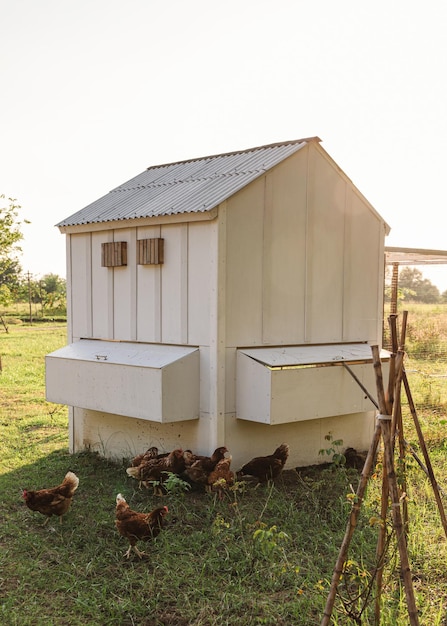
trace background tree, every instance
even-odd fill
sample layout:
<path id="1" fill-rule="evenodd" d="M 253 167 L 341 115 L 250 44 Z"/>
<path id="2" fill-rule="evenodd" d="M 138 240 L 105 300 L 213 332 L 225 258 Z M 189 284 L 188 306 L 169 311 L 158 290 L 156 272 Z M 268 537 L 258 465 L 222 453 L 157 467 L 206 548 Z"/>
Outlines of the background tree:
<path id="1" fill-rule="evenodd" d="M 24 223 L 29 223 L 27 220 L 19 221 L 19 213 L 20 205 L 17 204 L 15 199 L 10 198 L 6 199 L 3 193 L 0 197 L 0 285 L 7 285 L 10 289 L 14 289 L 18 284 L 21 268 L 19 261 L 19 257 L 21 250 L 19 243 L 23 238 L 20 226 Z"/>
<path id="2" fill-rule="evenodd" d="M 62 314 L 66 314 L 66 280 L 56 274 L 47 274 L 40 278 L 36 278 L 28 273 L 20 278 L 19 284 L 14 296 L 14 302 L 29 303 L 35 305 L 37 311 L 37 306 L 40 305 L 42 318 L 46 312 Z"/>
<path id="3" fill-rule="evenodd" d="M 42 308 L 42 312 L 46 309 L 52 309 L 65 308 L 66 304 L 66 280 L 55 274 L 46 274 L 38 281 L 39 289 L 39 295 Z"/>
<path id="4" fill-rule="evenodd" d="M 407 290 L 412 293 L 406 299 L 415 301 L 416 302 L 435 303 L 440 302 L 441 299 L 439 290 L 436 286 L 432 284 L 430 280 L 424 278 L 421 271 L 417 269 L 408 267 L 404 267 L 399 274 L 399 288 L 403 290 Z"/>

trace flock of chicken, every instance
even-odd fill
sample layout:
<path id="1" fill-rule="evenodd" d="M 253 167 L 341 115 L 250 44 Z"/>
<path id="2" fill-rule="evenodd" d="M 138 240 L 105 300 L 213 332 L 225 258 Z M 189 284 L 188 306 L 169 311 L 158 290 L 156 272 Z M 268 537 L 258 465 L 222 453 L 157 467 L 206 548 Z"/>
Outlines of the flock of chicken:
<path id="1" fill-rule="evenodd" d="M 151 484 L 158 495 L 165 493 L 163 483 L 169 475 L 176 475 L 190 484 L 199 486 L 222 497 L 223 491 L 234 485 L 235 480 L 242 480 L 245 476 L 254 477 L 260 485 L 274 479 L 281 474 L 289 454 L 289 445 L 281 444 L 271 455 L 256 457 L 247 463 L 235 474 L 230 468 L 232 458 L 225 446 L 217 448 L 210 457 L 194 454 L 189 450 L 175 449 L 168 453 L 160 453 L 156 447 L 152 447 L 132 460 L 131 465 L 126 471 L 129 476 L 139 481 L 140 486 L 149 487 Z M 158 507 L 149 513 L 139 513 L 130 508 L 122 494 L 116 496 L 115 522 L 118 532 L 128 540 L 130 544 L 125 556 L 129 558 L 132 548 L 140 559 L 144 554 L 135 546 L 139 540 L 146 541 L 156 537 L 163 528 L 164 517 L 169 513 L 167 506 Z M 46 523 L 52 515 L 59 516 L 60 521 L 69 508 L 74 494 L 79 484 L 79 478 L 69 470 L 61 484 L 53 488 L 34 491 L 24 489 L 22 495 L 28 508 L 47 516 Z"/>

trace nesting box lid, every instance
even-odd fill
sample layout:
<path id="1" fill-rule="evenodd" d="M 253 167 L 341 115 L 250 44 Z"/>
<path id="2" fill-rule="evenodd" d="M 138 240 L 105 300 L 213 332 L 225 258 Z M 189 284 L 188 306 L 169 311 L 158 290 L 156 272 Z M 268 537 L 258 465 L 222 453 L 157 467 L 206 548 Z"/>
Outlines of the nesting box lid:
<path id="1" fill-rule="evenodd" d="M 327 364 L 341 362 L 371 361 L 372 357 L 371 346 L 365 343 L 357 344 L 338 344 L 316 345 L 276 347 L 263 348 L 241 349 L 238 351 L 269 367 L 289 367 L 306 365 Z M 385 360 L 389 359 L 389 352 L 385 350 L 381 350 L 380 357 Z"/>
<path id="2" fill-rule="evenodd" d="M 196 351 L 196 347 L 125 342 L 121 341 L 88 340 L 82 339 L 63 347 L 46 356 L 50 357 L 86 361 L 105 361 L 116 364 L 140 366 L 159 369 L 165 367 L 178 360 Z"/>

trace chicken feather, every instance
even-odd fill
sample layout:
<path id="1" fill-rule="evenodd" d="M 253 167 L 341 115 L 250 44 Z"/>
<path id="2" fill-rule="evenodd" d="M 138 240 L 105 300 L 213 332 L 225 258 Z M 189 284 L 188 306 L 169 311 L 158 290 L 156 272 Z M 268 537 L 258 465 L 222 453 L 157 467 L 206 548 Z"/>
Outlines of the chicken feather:
<path id="1" fill-rule="evenodd" d="M 255 457 L 241 468 L 237 473 L 238 477 L 247 476 L 247 475 L 256 477 L 261 484 L 277 478 L 281 473 L 288 458 L 289 452 L 289 447 L 287 444 L 283 443 L 270 455 Z"/>
<path id="2" fill-rule="evenodd" d="M 68 510 L 71 504 L 74 493 L 78 487 L 79 483 L 79 479 L 73 472 L 69 471 L 65 476 L 63 482 L 54 488 L 37 490 L 29 490 L 25 489 L 21 492 L 26 505 L 30 510 L 35 511 L 47 516 L 46 524 L 52 515 L 59 516 L 60 522 L 62 522 L 62 517 Z"/>
<path id="3" fill-rule="evenodd" d="M 125 554 L 126 558 L 129 558 L 132 548 L 140 559 L 145 553 L 139 550 L 136 545 L 139 540 L 148 541 L 154 538 L 159 534 L 163 527 L 163 518 L 168 514 L 168 506 L 159 507 L 148 513 L 143 513 L 137 512 L 131 509 L 123 496 L 119 493 L 116 498 L 116 508 L 115 515 L 116 519 L 115 523 L 119 533 L 128 539 L 129 543 L 129 548 Z"/>

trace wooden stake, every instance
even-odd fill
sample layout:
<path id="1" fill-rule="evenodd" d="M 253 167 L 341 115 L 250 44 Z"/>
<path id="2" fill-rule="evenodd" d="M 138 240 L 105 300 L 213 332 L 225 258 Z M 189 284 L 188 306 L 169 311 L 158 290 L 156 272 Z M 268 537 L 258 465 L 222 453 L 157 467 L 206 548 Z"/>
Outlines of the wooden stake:
<path id="1" fill-rule="evenodd" d="M 393 263 L 392 277 L 391 286 L 391 312 L 396 314 L 397 310 L 398 288 L 399 263 Z"/>
<path id="2" fill-rule="evenodd" d="M 418 613 L 416 605 L 406 541 L 402 520 L 401 509 L 401 503 L 394 467 L 394 463 L 391 440 L 390 425 L 390 416 L 381 416 L 380 419 L 383 442 L 384 442 L 384 455 L 387 471 L 389 488 L 392 504 L 392 514 L 394 531 L 396 535 L 400 558 L 402 576 L 403 578 L 409 618 L 411 626 L 418 626 L 419 622 Z"/>
<path id="3" fill-rule="evenodd" d="M 339 581 L 342 574 L 344 565 L 346 561 L 349 547 L 357 522 L 368 481 L 376 454 L 381 432 L 381 428 L 379 423 L 377 423 L 374 434 L 365 462 L 358 487 L 356 493 L 356 497 L 353 504 L 343 540 L 332 576 L 330 589 L 320 626 L 329 626 Z"/>
<path id="4" fill-rule="evenodd" d="M 428 475 L 430 479 L 444 530 L 447 539 L 447 521 L 444 509 L 440 495 L 440 490 L 435 478 L 433 470 L 426 446 L 422 431 L 413 400 L 406 373 L 404 371 L 403 376 L 403 381 L 410 409 L 418 436 L 419 441 L 423 454 L 427 469 Z"/>
<path id="5" fill-rule="evenodd" d="M 356 527 L 361 507 L 381 435 L 384 447 L 384 462 L 382 490 L 382 518 L 386 519 L 385 503 L 391 498 L 393 529 L 396 536 L 409 618 L 411 626 L 419 626 L 419 618 L 415 598 L 408 554 L 406 533 L 408 526 L 408 519 L 406 511 L 406 492 L 400 494 L 394 466 L 394 438 L 397 430 L 399 437 L 399 458 L 403 458 L 408 447 L 419 465 L 431 479 L 445 532 L 447 538 L 447 522 L 440 496 L 441 490 L 435 480 L 433 472 L 412 398 L 403 364 L 407 316 L 405 311 L 400 344 L 397 344 L 397 336 L 396 319 L 392 323 L 392 341 L 397 353 L 394 364 L 390 369 L 390 376 L 387 394 L 384 390 L 383 377 L 378 346 L 371 346 L 376 381 L 378 402 L 377 404 L 346 364 L 346 368 L 380 411 L 370 448 L 364 465 L 356 495 L 332 577 L 329 593 L 320 626 L 329 626 L 338 586 L 347 557 L 349 546 Z M 428 469 L 426 469 L 405 440 L 403 434 L 403 424 L 400 399 L 402 381 L 404 384 L 410 408 Z M 375 610 L 375 625 L 380 624 L 380 599 L 383 562 L 385 544 L 384 535 L 378 542 L 377 591 Z"/>
<path id="6" fill-rule="evenodd" d="M 394 467 L 393 448 L 391 442 L 391 418 L 383 389 L 383 380 L 378 346 L 372 346 L 373 362 L 376 374 L 376 381 L 380 414 L 379 419 L 384 447 L 384 454 L 385 466 L 388 479 L 388 486 L 392 504 L 392 511 L 393 525 L 398 545 L 408 611 L 411 626 L 419 626 L 419 622 L 412 581 L 406 542 L 403 527 L 400 507 L 401 503 L 397 483 Z"/>

